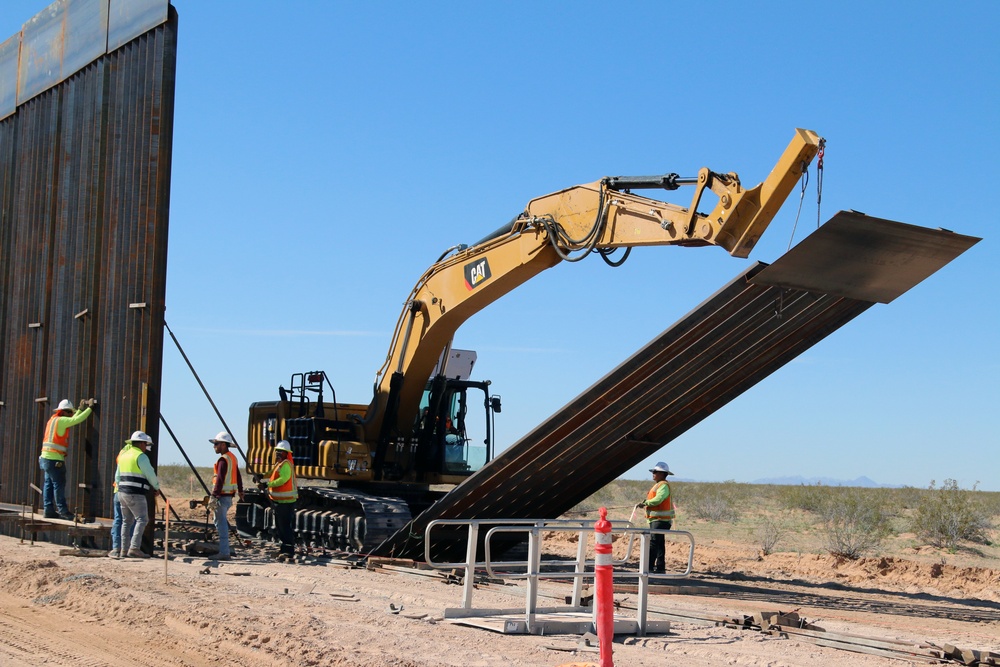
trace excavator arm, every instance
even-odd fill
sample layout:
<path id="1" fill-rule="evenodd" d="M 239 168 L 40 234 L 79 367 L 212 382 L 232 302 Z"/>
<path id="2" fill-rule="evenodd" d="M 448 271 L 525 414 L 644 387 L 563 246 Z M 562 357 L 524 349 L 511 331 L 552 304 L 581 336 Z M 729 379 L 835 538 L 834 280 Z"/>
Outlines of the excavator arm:
<path id="1" fill-rule="evenodd" d="M 823 140 L 813 131 L 799 129 L 766 180 L 746 190 L 735 173 L 720 174 L 703 167 L 695 178 L 680 178 L 676 174 L 648 177 L 612 177 L 568 188 L 530 201 L 525 210 L 510 223 L 474 245 L 454 247 L 420 276 L 398 321 L 386 361 L 377 374 L 375 394 L 363 420 L 366 433 L 378 436 L 373 466 L 378 477 L 390 443 L 409 432 L 427 382 L 439 359 L 448 353 L 455 332 L 468 318 L 546 269 L 564 261 L 577 261 L 595 251 L 607 258 L 616 249 L 651 245 L 720 246 L 736 257 L 747 256 L 821 146 Z M 634 194 L 634 190 L 658 188 L 672 191 L 688 184 L 695 188 L 690 207 L 683 207 Z M 713 192 L 718 201 L 709 215 L 697 212 L 706 190 Z"/>

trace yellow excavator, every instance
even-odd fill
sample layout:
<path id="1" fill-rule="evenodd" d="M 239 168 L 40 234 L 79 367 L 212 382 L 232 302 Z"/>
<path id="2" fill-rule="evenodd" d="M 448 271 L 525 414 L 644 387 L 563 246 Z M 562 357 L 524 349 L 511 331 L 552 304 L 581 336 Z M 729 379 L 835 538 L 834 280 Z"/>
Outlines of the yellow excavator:
<path id="1" fill-rule="evenodd" d="M 288 388 L 279 388 L 279 399 L 254 403 L 249 413 L 247 471 L 255 476 L 270 474 L 274 446 L 283 439 L 291 443 L 300 492 L 295 526 L 301 540 L 333 549 L 368 552 L 487 463 L 492 456 L 492 422 L 501 405 L 499 397 L 490 394 L 490 383 L 470 379 L 476 353 L 451 348 L 455 333 L 468 318 L 548 268 L 595 253 L 613 266 L 620 265 L 634 246 L 719 246 L 734 256 L 746 258 L 824 142 L 814 131 L 798 129 L 768 177 L 756 186 L 745 188 L 737 174 L 700 169 L 694 178 L 671 173 L 659 176 L 609 177 L 535 198 L 510 222 L 473 245 L 449 248 L 417 281 L 398 320 L 385 361 L 377 373 L 373 399 L 367 404 L 338 402 L 332 383 L 322 370 L 293 374 Z M 243 534 L 257 536 L 273 535 L 274 525 L 266 495 L 252 490 L 237 508 L 237 527 Z M 639 189 L 672 191 L 693 186 L 691 204 L 682 206 L 635 194 Z M 470 435 L 472 423 L 482 424 L 483 434 Z M 474 420 L 472 411 L 481 396 L 482 411 Z M 714 203 L 710 213 L 698 211 Z"/>

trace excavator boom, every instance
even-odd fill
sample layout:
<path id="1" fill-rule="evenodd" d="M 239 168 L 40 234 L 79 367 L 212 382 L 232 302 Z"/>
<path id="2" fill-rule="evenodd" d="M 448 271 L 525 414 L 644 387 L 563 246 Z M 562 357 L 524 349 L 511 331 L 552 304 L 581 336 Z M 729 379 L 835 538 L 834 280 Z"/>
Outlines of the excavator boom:
<path id="1" fill-rule="evenodd" d="M 719 246 L 738 258 L 747 256 L 823 143 L 815 132 L 799 129 L 765 181 L 746 190 L 736 173 L 719 174 L 703 167 L 695 178 L 682 179 L 673 174 L 657 177 L 611 177 L 569 188 L 530 201 L 524 211 L 508 225 L 471 247 L 459 247 L 429 268 L 414 286 L 398 321 L 386 361 L 377 374 L 375 395 L 364 417 L 364 430 L 377 441 L 373 465 L 377 476 L 389 445 L 409 430 L 433 369 L 450 348 L 455 331 L 472 315 L 541 272 L 563 261 L 576 261 L 595 251 L 605 256 L 615 249 L 652 245 Z M 686 184 L 696 187 L 688 208 L 635 194 L 632 190 L 656 187 L 671 190 Z M 708 215 L 697 211 L 707 189 L 719 199 Z"/>

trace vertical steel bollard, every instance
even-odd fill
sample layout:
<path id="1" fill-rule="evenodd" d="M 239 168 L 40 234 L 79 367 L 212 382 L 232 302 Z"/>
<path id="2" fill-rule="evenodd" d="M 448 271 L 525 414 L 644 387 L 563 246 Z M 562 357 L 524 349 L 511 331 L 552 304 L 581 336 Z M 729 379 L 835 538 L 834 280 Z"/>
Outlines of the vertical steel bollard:
<path id="1" fill-rule="evenodd" d="M 596 627 L 599 644 L 600 667 L 613 667 L 612 650 L 614 631 L 614 613 L 611 525 L 607 518 L 607 507 L 600 507 L 600 518 L 595 524 L 595 593 Z"/>

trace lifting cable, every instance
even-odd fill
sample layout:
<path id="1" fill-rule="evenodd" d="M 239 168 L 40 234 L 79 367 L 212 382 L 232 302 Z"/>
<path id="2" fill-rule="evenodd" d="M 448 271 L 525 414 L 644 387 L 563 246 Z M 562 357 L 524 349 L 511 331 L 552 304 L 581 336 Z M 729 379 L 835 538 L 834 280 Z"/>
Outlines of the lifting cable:
<path id="1" fill-rule="evenodd" d="M 816 228 L 820 228 L 823 175 L 824 169 L 825 139 L 820 139 L 817 157 L 817 221 Z M 803 162 L 802 169 L 802 174 L 799 203 L 788 246 L 786 252 L 792 247 L 795 233 L 801 212 L 809 180 L 808 164 Z"/>
<path id="2" fill-rule="evenodd" d="M 818 152 L 817 169 L 817 230 L 820 226 L 820 215 L 823 181 L 825 145 L 825 139 L 820 139 Z"/>
<path id="3" fill-rule="evenodd" d="M 801 212 L 803 203 L 809 180 L 808 164 L 803 161 L 802 168 L 802 174 L 800 192 L 800 198 L 796 215 L 786 252 L 788 252 L 792 246 L 797 225 Z"/>

